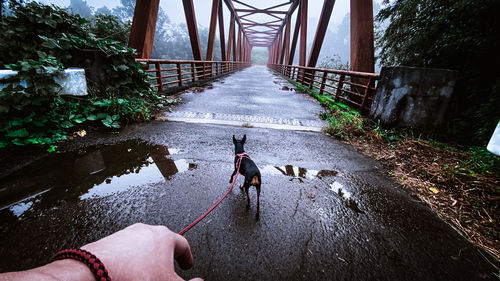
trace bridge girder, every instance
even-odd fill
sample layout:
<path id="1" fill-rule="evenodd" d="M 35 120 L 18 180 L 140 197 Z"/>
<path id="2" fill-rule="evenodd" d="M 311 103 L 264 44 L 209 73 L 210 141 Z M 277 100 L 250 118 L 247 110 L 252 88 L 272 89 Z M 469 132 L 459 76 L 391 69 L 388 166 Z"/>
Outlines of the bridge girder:
<path id="1" fill-rule="evenodd" d="M 252 47 L 268 47 L 270 52 L 268 62 L 272 64 L 293 64 L 297 42 L 299 44 L 299 66 L 315 67 L 317 62 L 324 38 L 335 2 L 335 0 L 324 0 L 320 18 L 310 52 L 306 62 L 308 0 L 288 0 L 270 7 L 256 7 L 241 0 L 212 0 L 212 7 L 207 52 L 205 60 L 213 60 L 213 54 L 217 21 L 219 25 L 219 34 L 221 46 L 221 56 L 222 60 L 250 61 Z M 351 69 L 355 71 L 365 71 L 374 72 L 373 23 L 372 0 L 351 0 Z M 139 58 L 149 58 L 151 52 L 159 0 L 137 0 L 129 45 L 137 49 Z M 203 61 L 194 8 L 193 0 L 182 0 L 194 59 Z M 227 43 L 224 36 L 223 2 L 231 14 L 229 33 Z M 291 24 L 292 16 L 298 8 L 294 31 L 292 36 Z M 264 15 L 271 19 L 260 21 L 251 17 L 256 15 Z"/>

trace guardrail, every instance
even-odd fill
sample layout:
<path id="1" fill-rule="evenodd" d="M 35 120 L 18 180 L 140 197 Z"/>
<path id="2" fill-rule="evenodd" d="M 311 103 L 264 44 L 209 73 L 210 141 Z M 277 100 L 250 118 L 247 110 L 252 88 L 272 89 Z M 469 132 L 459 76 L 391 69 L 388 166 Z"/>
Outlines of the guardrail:
<path id="1" fill-rule="evenodd" d="M 363 112 L 369 112 L 376 90 L 376 84 L 379 79 L 379 74 L 371 73 L 349 71 L 306 67 L 275 64 L 268 64 L 268 67 L 292 79 L 309 87 L 309 89 L 317 89 L 319 94 L 326 94 L 334 97 L 336 101 L 339 101 Z"/>
<path id="2" fill-rule="evenodd" d="M 250 66 L 250 63 L 246 62 L 222 61 L 205 61 L 183 60 L 144 59 L 135 59 L 137 61 L 145 64 L 144 69 L 149 73 L 154 75 L 151 79 L 152 84 L 156 87 L 159 92 L 162 92 L 168 88 L 181 87 L 197 81 L 206 79 L 235 71 L 242 68 Z"/>

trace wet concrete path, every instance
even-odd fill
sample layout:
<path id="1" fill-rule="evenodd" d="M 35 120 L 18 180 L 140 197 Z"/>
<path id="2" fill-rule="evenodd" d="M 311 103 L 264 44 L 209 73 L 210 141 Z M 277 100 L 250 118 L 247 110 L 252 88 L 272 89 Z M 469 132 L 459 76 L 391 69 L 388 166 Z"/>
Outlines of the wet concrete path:
<path id="1" fill-rule="evenodd" d="M 127 127 L 119 134 L 101 134 L 66 144 L 62 147 L 67 153 L 53 154 L 0 178 L 0 271 L 17 270 L 45 263 L 60 248 L 75 247 L 100 238 L 136 222 L 165 225 L 174 231 L 179 231 L 206 210 L 225 193 L 232 170 L 234 149 L 231 136 L 247 134 L 246 151 L 260 167 L 263 182 L 260 220 L 255 220 L 255 189 L 251 189 L 251 208 L 247 212 L 245 194 L 236 188 L 218 208 L 185 235 L 191 245 L 195 261 L 194 269 L 178 272 L 185 278 L 200 276 L 208 280 L 495 280 L 495 269 L 480 252 L 434 214 L 429 208 L 385 176 L 380 164 L 321 133 L 301 130 L 305 121 L 313 127 L 322 108 L 305 96 L 282 88 L 291 86 L 262 67 L 252 67 L 217 81 L 203 91 L 190 92 L 182 96 L 185 101 L 175 111 L 197 113 L 181 117 L 189 123 L 156 121 Z M 246 116 L 242 122 L 280 125 L 274 129 L 259 125 L 251 128 L 226 124 L 220 120 L 237 119 L 233 116 Z M 252 88 L 251 94 L 236 85 L 233 79 Z M 213 117 L 225 114 L 229 116 L 225 119 Z M 285 119 L 299 122 L 287 124 Z"/>

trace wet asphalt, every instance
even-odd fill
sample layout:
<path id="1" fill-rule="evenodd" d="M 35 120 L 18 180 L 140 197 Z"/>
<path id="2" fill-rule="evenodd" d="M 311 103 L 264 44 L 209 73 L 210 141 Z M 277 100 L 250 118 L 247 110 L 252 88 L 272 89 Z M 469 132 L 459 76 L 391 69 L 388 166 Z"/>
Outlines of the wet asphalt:
<path id="1" fill-rule="evenodd" d="M 61 145 L 62 153 L 24 159 L 8 166 L 9 159 L 2 159 L 4 170 L 0 179 L 0 272 L 24 269 L 46 263 L 52 254 L 63 248 L 76 247 L 103 237 L 136 222 L 167 225 L 172 231 L 179 231 L 204 212 L 226 192 L 233 167 L 234 151 L 232 136 L 247 135 L 246 151 L 259 167 L 263 180 L 260 206 L 260 220 L 255 219 L 256 189 L 250 188 L 251 206 L 246 210 L 246 196 L 239 188 L 235 188 L 221 205 L 185 235 L 190 243 L 195 262 L 194 269 L 177 271 L 183 278 L 202 277 L 206 280 L 497 280 L 498 271 L 488 257 L 435 215 L 427 206 L 389 178 L 381 164 L 357 152 L 352 148 L 318 132 L 253 127 L 251 122 L 244 127 L 221 124 L 216 120 L 209 123 L 156 121 L 128 126 L 119 133 L 91 133 L 88 137 Z M 203 88 L 189 91 L 181 95 L 185 102 L 175 109 L 188 119 L 191 113 L 240 115 L 262 117 L 259 122 L 279 118 L 317 122 L 321 107 L 307 96 L 290 90 L 291 85 L 262 66 L 254 66 L 218 80 Z M 240 175 L 238 185 L 244 180 Z"/>

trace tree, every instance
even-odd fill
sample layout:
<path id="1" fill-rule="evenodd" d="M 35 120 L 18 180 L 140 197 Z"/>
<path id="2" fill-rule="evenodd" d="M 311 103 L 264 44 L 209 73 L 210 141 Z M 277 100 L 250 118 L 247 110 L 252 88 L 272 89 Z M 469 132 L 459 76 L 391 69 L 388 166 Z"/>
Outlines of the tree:
<path id="1" fill-rule="evenodd" d="M 70 4 L 68 8 L 71 12 L 75 14 L 79 14 L 82 17 L 86 18 L 90 18 L 93 14 L 92 9 L 85 0 L 70 0 Z"/>
<path id="2" fill-rule="evenodd" d="M 102 6 L 104 7 L 99 8 L 96 10 L 96 14 L 111 15 L 112 15 L 112 11 L 106 6 Z"/>
<path id="3" fill-rule="evenodd" d="M 113 14 L 117 16 L 123 21 L 125 22 L 133 19 L 135 7 L 136 0 L 120 0 L 122 6 L 118 6 L 113 9 Z"/>
<path id="4" fill-rule="evenodd" d="M 387 29 L 377 32 L 376 43 L 380 50 L 379 58 L 383 65 L 402 65 L 422 67 L 454 69 L 459 71 L 459 77 L 455 88 L 452 107 L 450 114 L 450 133 L 459 141 L 463 143 L 483 145 L 487 142 L 500 118 L 500 111 L 497 107 L 500 103 L 500 76 L 497 68 L 500 63 L 500 57 L 496 54 L 500 47 L 500 21 L 497 13 L 500 9 L 500 0 L 484 0 L 480 1 L 464 0 L 399 0 L 391 1 L 385 0 L 387 6 L 380 11 L 376 18 L 378 23 L 388 22 Z"/>

